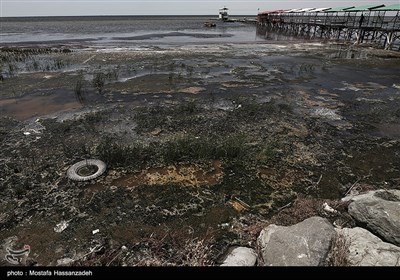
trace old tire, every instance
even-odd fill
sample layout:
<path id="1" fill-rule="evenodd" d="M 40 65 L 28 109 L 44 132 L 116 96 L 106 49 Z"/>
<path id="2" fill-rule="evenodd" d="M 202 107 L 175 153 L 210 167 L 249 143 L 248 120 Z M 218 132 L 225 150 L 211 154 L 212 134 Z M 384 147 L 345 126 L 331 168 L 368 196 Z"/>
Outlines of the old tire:
<path id="1" fill-rule="evenodd" d="M 79 181 L 88 181 L 96 178 L 100 176 L 104 173 L 106 169 L 106 165 L 103 161 L 95 159 L 89 159 L 87 160 L 83 160 L 72 165 L 67 171 L 67 177 L 72 180 Z M 80 176 L 79 171 L 83 168 L 89 166 L 96 166 L 98 170 L 94 173 L 86 176 L 85 175 L 81 175 Z"/>

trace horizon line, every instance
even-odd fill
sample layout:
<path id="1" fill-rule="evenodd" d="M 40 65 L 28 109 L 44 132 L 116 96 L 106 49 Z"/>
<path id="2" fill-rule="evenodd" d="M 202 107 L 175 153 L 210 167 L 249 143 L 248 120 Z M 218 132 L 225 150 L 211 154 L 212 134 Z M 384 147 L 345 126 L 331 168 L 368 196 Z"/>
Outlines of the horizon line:
<path id="1" fill-rule="evenodd" d="M 117 14 L 113 15 L 113 14 L 96 15 L 92 15 L 88 14 L 89 15 L 32 15 L 10 16 L 0 16 L 0 18 L 18 18 L 47 17 L 99 17 L 129 17 L 133 16 L 144 17 L 148 16 L 149 17 L 158 17 L 156 16 L 164 17 L 168 16 L 173 17 L 185 17 L 196 16 L 194 17 L 201 16 L 213 16 L 217 18 L 215 19 L 218 19 L 218 15 L 214 14 L 191 14 L 187 15 L 181 14 L 173 15 L 175 14 L 167 14 L 163 15 L 157 14 L 129 15 L 123 14 Z M 258 15 L 235 14 L 231 14 L 230 17 L 247 16 L 252 16 L 256 17 Z"/>

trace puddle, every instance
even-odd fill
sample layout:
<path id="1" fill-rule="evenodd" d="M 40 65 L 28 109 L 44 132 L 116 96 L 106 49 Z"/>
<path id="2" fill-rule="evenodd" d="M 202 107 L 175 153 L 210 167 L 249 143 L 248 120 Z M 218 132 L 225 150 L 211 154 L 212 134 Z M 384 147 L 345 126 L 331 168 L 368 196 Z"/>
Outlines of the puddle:
<path id="1" fill-rule="evenodd" d="M 78 101 L 75 98 L 72 94 L 67 94 L 67 96 L 65 92 L 60 92 L 45 96 L 37 96 L 31 95 L 20 98 L 14 99 L 8 99 L 0 100 L 0 108 L 2 114 L 12 116 L 19 120 L 25 120 L 37 116 L 41 116 L 62 111 L 72 109 L 81 108 L 82 104 Z"/>
<path id="2" fill-rule="evenodd" d="M 18 98 L 0 99 L 0 112 L 2 114 L 14 117 L 19 120 L 26 120 L 35 117 L 64 112 L 76 109 L 81 109 L 88 104 L 92 104 L 101 97 L 99 97 L 91 93 L 83 93 L 79 95 L 67 90 L 56 90 L 58 91 L 43 95 L 28 95 Z"/>
<path id="3" fill-rule="evenodd" d="M 221 169 L 221 162 L 218 160 L 214 160 L 211 165 L 209 170 L 205 170 L 199 166 L 191 164 L 185 164 L 174 166 L 161 167 L 148 169 L 136 174 L 124 176 L 116 180 L 111 184 L 118 186 L 131 188 L 141 185 L 163 185 L 171 183 L 180 184 L 187 186 L 209 186 L 216 185 L 222 179 L 223 173 Z"/>
<path id="4" fill-rule="evenodd" d="M 344 59 L 367 59 L 369 56 L 367 52 L 358 50 L 350 49 L 347 48 L 349 47 L 341 47 L 336 52 L 326 55 L 330 58 L 337 59 L 337 58 Z"/>
<path id="5" fill-rule="evenodd" d="M 371 82 L 363 83 L 357 82 L 359 83 L 350 83 L 342 81 L 342 83 L 344 86 L 345 87 L 337 88 L 335 89 L 342 91 L 346 91 L 348 90 L 357 92 L 360 91 L 367 91 L 382 90 L 388 88 L 385 86 L 381 85 L 377 83 Z"/>

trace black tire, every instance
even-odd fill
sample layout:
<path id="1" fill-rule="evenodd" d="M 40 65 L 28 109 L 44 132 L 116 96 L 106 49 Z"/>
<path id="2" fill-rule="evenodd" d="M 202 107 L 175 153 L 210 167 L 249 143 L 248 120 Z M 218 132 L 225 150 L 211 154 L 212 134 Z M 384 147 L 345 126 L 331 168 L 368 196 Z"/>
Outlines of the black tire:
<path id="1" fill-rule="evenodd" d="M 86 159 L 88 160 L 83 160 L 72 165 L 67 171 L 67 177 L 72 180 L 79 181 L 88 181 L 96 178 L 100 176 L 104 173 L 106 169 L 106 165 L 103 161 L 95 159 Z M 79 175 L 78 171 L 85 166 L 96 166 L 98 169 L 95 173 L 90 175 L 86 176 Z"/>

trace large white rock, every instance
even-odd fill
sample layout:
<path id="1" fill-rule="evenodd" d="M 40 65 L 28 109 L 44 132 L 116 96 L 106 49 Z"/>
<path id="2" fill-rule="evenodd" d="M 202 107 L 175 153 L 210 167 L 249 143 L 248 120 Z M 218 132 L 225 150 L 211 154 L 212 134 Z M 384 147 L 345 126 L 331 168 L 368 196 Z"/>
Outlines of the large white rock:
<path id="1" fill-rule="evenodd" d="M 254 266 L 256 263 L 257 259 L 257 255 L 255 251 L 255 250 L 245 247 L 238 247 L 234 249 L 231 252 L 225 259 L 221 266 Z"/>
<path id="2" fill-rule="evenodd" d="M 349 246 L 349 250 L 348 261 L 351 266 L 400 266 L 400 248 L 392 244 L 384 242 L 379 238 L 371 233 L 367 230 L 359 227 L 354 228 L 336 229 L 338 233 L 341 233 L 346 239 Z"/>
<path id="3" fill-rule="evenodd" d="M 349 214 L 358 222 L 362 224 L 366 228 L 386 241 L 400 246 L 400 190 L 379 190 L 360 195 L 352 198 L 353 202 L 349 205 L 348 210 Z"/>
<path id="4" fill-rule="evenodd" d="M 325 265 L 326 261 L 333 239 L 337 235 L 334 227 L 325 218 L 317 217 L 311 217 L 295 225 L 287 227 L 283 226 L 279 226 L 272 224 L 263 229 L 258 239 L 262 254 L 264 265 L 271 266 L 318 266 Z"/>

